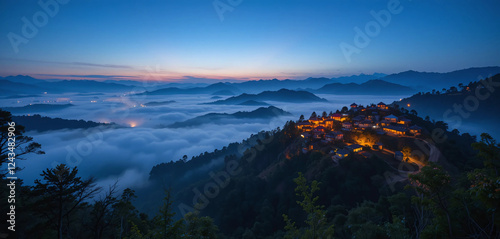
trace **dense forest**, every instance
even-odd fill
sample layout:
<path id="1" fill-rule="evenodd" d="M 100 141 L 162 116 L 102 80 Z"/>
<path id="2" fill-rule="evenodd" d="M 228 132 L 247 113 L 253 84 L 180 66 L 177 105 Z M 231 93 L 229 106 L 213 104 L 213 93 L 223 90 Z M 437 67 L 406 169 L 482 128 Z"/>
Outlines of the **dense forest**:
<path id="1" fill-rule="evenodd" d="M 113 123 L 100 123 L 91 121 L 77 120 L 70 120 L 58 118 L 52 118 L 35 114 L 36 115 L 28 116 L 25 115 L 21 116 L 12 116 L 12 120 L 17 123 L 24 126 L 26 131 L 36 131 L 41 132 L 54 130 L 67 129 L 86 129 L 94 127 L 102 126 L 111 127 L 119 127 Z"/>
<path id="2" fill-rule="evenodd" d="M 496 166 L 491 166 L 499 157 L 499 145 L 486 134 L 478 143 L 473 136 L 448 131 L 447 125 L 442 121 L 434 122 L 423 119 L 402 109 L 401 113 L 426 128 L 427 132 L 442 130 L 446 139 L 436 144 L 444 155 L 438 164 L 431 163 L 409 179 L 389 184 L 392 169 L 380 159 L 373 157 L 369 159 L 345 158 L 336 165 L 322 152 L 298 153 L 291 157 L 282 153 L 299 137 L 294 122 L 288 122 L 283 129 L 270 132 L 256 145 L 246 150 L 243 156 L 227 156 L 222 170 L 239 165 L 237 174 L 226 180 L 223 173 L 215 174 L 188 187 L 177 190 L 176 200 L 181 202 L 178 213 L 182 215 L 183 206 L 189 205 L 194 209 L 201 209 L 202 214 L 212 217 L 222 233 L 228 238 L 327 238 L 326 235 L 342 238 L 443 238 L 472 235 L 485 238 L 498 237 L 498 222 L 487 199 L 482 198 L 476 175 L 488 175 L 488 180 L 496 181 Z M 181 172 L 182 165 L 190 163 L 179 160 L 163 170 Z M 197 195 L 193 191 L 197 189 L 202 192 L 213 182 L 221 185 Z M 434 175 L 441 175 L 449 181 L 434 181 Z M 317 236 L 308 236 L 314 226 Z M 498 185 L 486 190 L 496 193 Z M 159 175 L 158 167 L 153 174 Z M 310 218 L 316 214 L 316 221 Z"/>
<path id="3" fill-rule="evenodd" d="M 77 169 L 61 165 L 43 170 L 33 186 L 24 186 L 22 180 L 15 181 L 15 232 L 9 231 L 10 222 L 2 219 L 0 232 L 17 238 L 465 238 L 500 238 L 500 220 L 496 213 L 500 200 L 500 145 L 489 134 L 484 134 L 478 139 L 468 134 L 449 129 L 446 123 L 419 117 L 417 111 L 400 108 L 397 115 L 403 115 L 425 129 L 421 138 L 433 143 L 442 154 L 438 162 L 425 162 L 426 166 L 405 178 L 393 179 L 395 169 L 373 154 L 370 158 L 349 156 L 334 164 L 326 152 L 315 150 L 305 153 L 300 150 L 300 135 L 295 122 L 289 121 L 281 128 L 253 135 L 244 141 L 188 159 L 188 157 L 155 166 L 150 172 L 150 188 L 118 190 L 118 183 L 105 188 L 96 187 L 94 178 L 80 178 Z M 24 127 L 16 125 L 17 160 L 28 159 L 30 154 L 43 153 L 41 146 L 24 134 Z M 12 117 L 9 112 L 0 111 L 1 147 L 0 167 L 5 170 L 9 161 L 8 130 Z M 2 199 L 9 198 L 11 181 L 6 170 L 1 172 Z M 2 215 L 8 215 L 10 209 L 8 200 L 1 200 Z M 413 148 L 411 153 L 426 153 L 424 149 Z"/>
<path id="4" fill-rule="evenodd" d="M 63 110 L 68 108 L 74 106 L 73 104 L 30 104 L 25 106 L 17 107 L 4 107 L 3 110 L 13 113 L 18 114 L 29 114 L 35 112 L 43 112 L 52 111 Z"/>
<path id="5" fill-rule="evenodd" d="M 464 84 L 458 84 L 458 87 L 454 86 L 447 88 L 439 89 L 435 89 L 429 92 L 420 92 L 408 98 L 393 103 L 403 107 L 411 106 L 409 107 L 424 115 L 427 115 L 434 119 L 449 122 L 455 127 L 466 124 L 480 125 L 495 129 L 500 116 L 500 112 L 494 109 L 500 102 L 500 92 L 498 88 L 500 84 L 500 73 L 494 76 Z M 441 102 L 436 105 L 435 102 Z"/>

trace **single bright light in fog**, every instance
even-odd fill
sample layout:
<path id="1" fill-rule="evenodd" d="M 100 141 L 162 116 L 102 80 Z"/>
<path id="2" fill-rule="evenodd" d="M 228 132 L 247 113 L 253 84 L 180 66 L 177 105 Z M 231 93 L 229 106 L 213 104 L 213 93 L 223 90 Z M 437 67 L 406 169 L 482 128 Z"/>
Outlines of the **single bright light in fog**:
<path id="1" fill-rule="evenodd" d="M 130 122 L 130 127 L 135 127 L 138 125 L 134 122 Z"/>
<path id="2" fill-rule="evenodd" d="M 407 107 L 410 107 L 410 104 L 407 104 Z"/>

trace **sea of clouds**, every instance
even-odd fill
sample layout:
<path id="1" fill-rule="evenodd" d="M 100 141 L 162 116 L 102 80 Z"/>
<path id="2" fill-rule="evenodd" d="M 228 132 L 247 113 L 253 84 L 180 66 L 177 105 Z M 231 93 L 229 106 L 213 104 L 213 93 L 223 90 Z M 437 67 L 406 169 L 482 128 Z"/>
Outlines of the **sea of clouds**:
<path id="1" fill-rule="evenodd" d="M 327 102 L 313 103 L 298 103 L 266 102 L 289 112 L 293 115 L 268 119 L 249 119 L 232 120 L 223 124 L 210 122 L 198 126 L 183 128 L 164 128 L 169 124 L 209 113 L 230 113 L 256 110 L 258 106 L 209 105 L 203 103 L 214 101 L 210 95 L 134 96 L 119 94 L 89 95 L 65 94 L 62 95 L 46 95 L 42 97 L 0 100 L 0 106 L 22 106 L 32 103 L 41 103 L 49 101 L 58 101 L 57 103 L 70 103 L 75 105 L 64 110 L 43 112 L 37 112 L 43 116 L 89 120 L 100 122 L 116 122 L 118 127 L 111 128 L 96 128 L 85 130 L 61 130 L 46 132 L 27 132 L 26 134 L 33 137 L 35 141 L 41 144 L 46 155 L 29 155 L 27 160 L 17 162 L 24 169 L 17 174 L 28 185 L 33 184 L 35 179 L 39 179 L 43 170 L 61 163 L 65 163 L 72 167 L 77 166 L 79 170 L 79 175 L 85 178 L 92 176 L 98 180 L 98 184 L 105 187 L 118 181 L 120 186 L 138 188 L 146 186 L 151 168 L 157 164 L 179 159 L 186 154 L 188 158 L 226 146 L 232 142 L 239 142 L 260 131 L 275 129 L 282 126 L 289 120 L 297 120 L 302 113 L 308 118 L 312 112 L 334 111 L 355 102 L 359 104 L 377 103 L 381 101 L 388 103 L 398 100 L 404 96 L 346 96 L 318 95 L 329 100 Z M 141 104 L 154 101 L 167 101 L 174 100 L 175 102 L 164 106 L 148 107 L 141 107 Z"/>

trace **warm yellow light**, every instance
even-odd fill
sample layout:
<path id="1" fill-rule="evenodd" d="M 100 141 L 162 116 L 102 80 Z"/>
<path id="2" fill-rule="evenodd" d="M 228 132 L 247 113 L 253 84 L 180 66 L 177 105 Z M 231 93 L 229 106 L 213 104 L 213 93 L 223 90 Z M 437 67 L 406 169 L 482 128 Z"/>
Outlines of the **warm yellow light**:
<path id="1" fill-rule="evenodd" d="M 138 125 L 134 122 L 131 122 L 130 125 L 130 127 L 135 127 Z"/>
<path id="2" fill-rule="evenodd" d="M 407 104 L 407 107 L 410 107 L 410 104 Z"/>

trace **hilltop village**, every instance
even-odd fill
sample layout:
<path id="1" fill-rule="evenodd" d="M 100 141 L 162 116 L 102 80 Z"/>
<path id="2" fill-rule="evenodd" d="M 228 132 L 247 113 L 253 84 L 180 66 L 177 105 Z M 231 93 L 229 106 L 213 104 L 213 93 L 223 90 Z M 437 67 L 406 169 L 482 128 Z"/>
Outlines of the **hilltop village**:
<path id="1" fill-rule="evenodd" d="M 372 104 L 365 107 L 354 103 L 350 105 L 350 108 L 343 107 L 341 111 L 326 113 L 325 111 L 320 115 L 313 112 L 307 121 L 302 115 L 296 123 L 296 126 L 300 133 L 302 139 L 301 144 L 301 149 L 302 153 L 306 153 L 310 151 L 318 150 L 328 154 L 336 164 L 341 159 L 348 157 L 358 157 L 369 158 L 374 155 L 380 158 L 384 159 L 390 163 L 405 162 L 413 163 L 422 166 L 423 162 L 414 159 L 411 155 L 412 150 L 415 146 L 415 141 L 421 138 L 423 128 L 413 123 L 410 118 L 416 117 L 416 111 L 407 112 L 408 110 L 390 106 L 380 101 L 377 105 Z"/>

